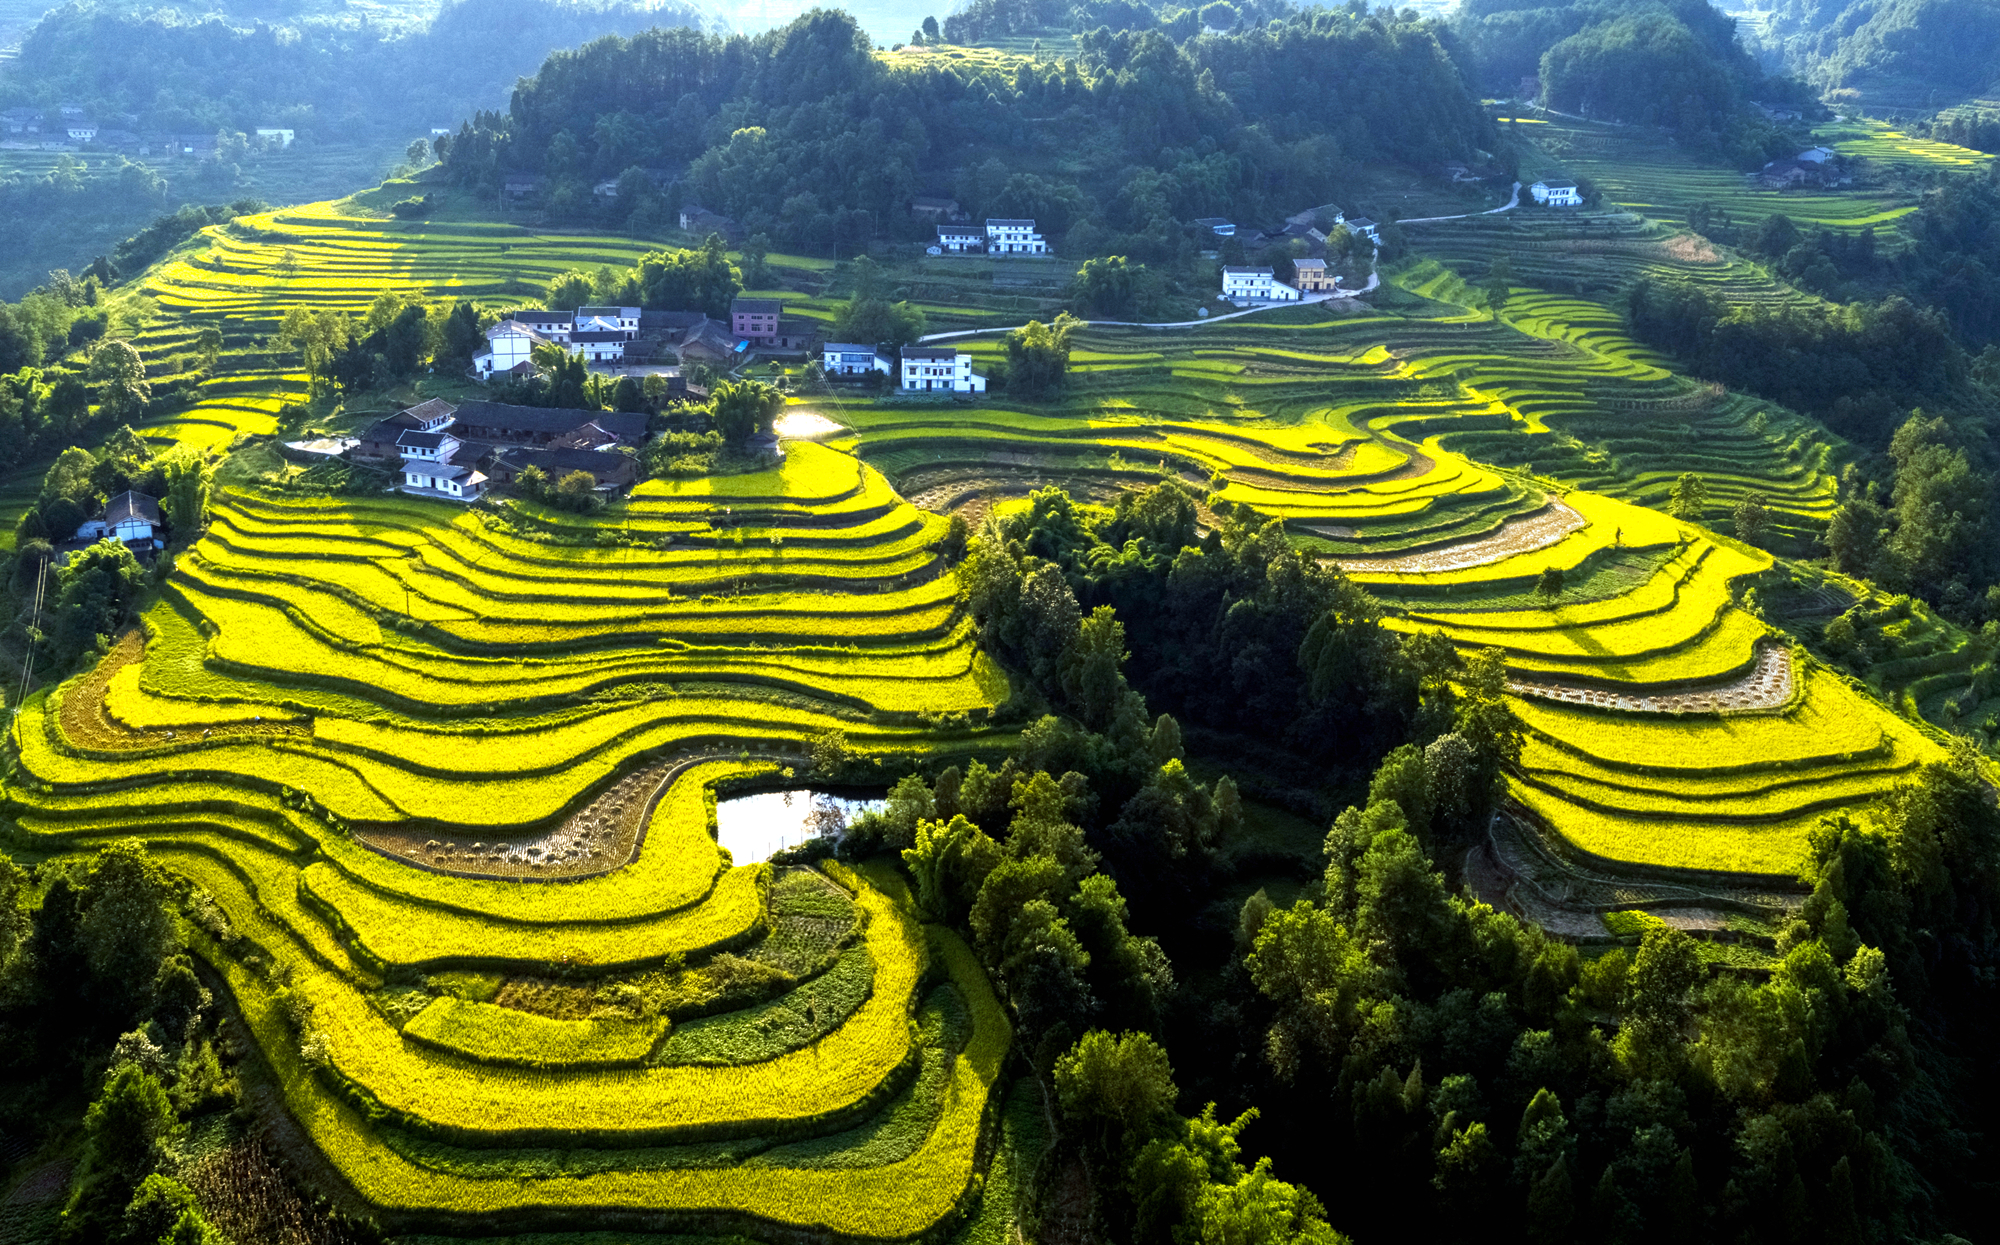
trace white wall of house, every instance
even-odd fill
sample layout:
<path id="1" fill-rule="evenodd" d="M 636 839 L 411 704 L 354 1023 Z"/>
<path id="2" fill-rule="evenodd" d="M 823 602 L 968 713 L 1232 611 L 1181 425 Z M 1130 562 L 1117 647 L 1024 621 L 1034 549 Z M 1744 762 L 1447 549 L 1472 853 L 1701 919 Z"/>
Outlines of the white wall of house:
<path id="1" fill-rule="evenodd" d="M 1234 302 L 1277 302 L 1296 301 L 1302 298 L 1301 290 L 1276 280 L 1269 268 L 1224 268 L 1222 282 L 1222 297 Z"/>
<path id="2" fill-rule="evenodd" d="M 901 361 L 901 389 L 914 392 L 937 392 L 982 393 L 986 391 L 986 378 L 972 371 L 970 354 L 958 353 L 950 358 L 904 357 Z"/>
<path id="3" fill-rule="evenodd" d="M 1531 194 L 1536 202 L 1550 206 L 1565 207 L 1581 206 L 1583 201 L 1577 186 L 1571 183 L 1550 183 L 1537 181 L 1531 188 Z"/>
<path id="4" fill-rule="evenodd" d="M 530 359 L 533 346 L 547 339 L 510 321 L 503 321 L 488 330 L 489 353 L 480 355 L 475 362 L 482 376 L 490 376 L 497 372 L 506 372 Z"/>
<path id="5" fill-rule="evenodd" d="M 1035 222 L 1031 220 L 1012 220 L 990 219 L 985 223 L 988 252 L 994 254 L 1021 254 L 1040 255 L 1049 253 L 1050 248 L 1042 236 L 1035 229 Z"/>
<path id="6" fill-rule="evenodd" d="M 864 375 L 871 371 L 878 371 L 886 375 L 892 372 L 890 361 L 872 348 L 855 344 L 829 343 L 823 349 L 822 365 L 826 374 L 846 376 Z"/>

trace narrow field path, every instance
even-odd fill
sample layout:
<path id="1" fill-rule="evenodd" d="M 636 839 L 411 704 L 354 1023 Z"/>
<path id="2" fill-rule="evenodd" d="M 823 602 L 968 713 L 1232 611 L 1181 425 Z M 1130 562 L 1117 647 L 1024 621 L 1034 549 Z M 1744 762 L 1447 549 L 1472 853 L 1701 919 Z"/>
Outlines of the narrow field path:
<path id="1" fill-rule="evenodd" d="M 1223 322 L 1266 311 L 1354 298 L 1380 288 L 1379 272 L 1371 271 L 1365 286 L 1336 294 L 1304 294 L 1299 302 L 1275 302 L 1205 318 L 1175 322 L 1140 322 L 1116 320 L 1086 320 L 1081 323 L 1089 327 L 1132 327 L 1150 329 L 1169 329 L 1192 328 Z M 919 345 L 984 335 L 1016 331 L 1025 325 L 986 327 L 929 334 L 916 340 Z"/>
<path id="2" fill-rule="evenodd" d="M 1518 208 L 1522 184 L 1516 181 L 1513 185 L 1509 202 L 1501 206 L 1481 212 L 1423 218 L 1407 218 L 1395 222 L 1401 225 L 1431 223 L 1467 219 L 1478 216 L 1503 213 Z"/>

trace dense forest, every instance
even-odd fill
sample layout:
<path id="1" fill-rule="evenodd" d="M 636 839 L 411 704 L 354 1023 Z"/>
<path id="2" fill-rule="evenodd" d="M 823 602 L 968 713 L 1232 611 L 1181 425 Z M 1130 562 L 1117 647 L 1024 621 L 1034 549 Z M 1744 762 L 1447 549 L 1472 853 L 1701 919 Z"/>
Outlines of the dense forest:
<path id="1" fill-rule="evenodd" d="M 1975 95 L 2000 82 L 2000 5 L 1989 0 L 1780 0 L 1772 8 L 1761 42 L 1769 59 L 1825 88 L 1864 88 L 1874 85 L 1918 84 L 1929 91 L 1939 88 Z"/>
<path id="2" fill-rule="evenodd" d="M 275 25 L 260 21 L 239 24 L 217 17 L 190 21 L 170 10 L 144 12 L 76 0 L 46 14 L 24 39 L 19 58 L 0 81 L 0 107 L 80 105 L 102 118 L 131 115 L 134 130 L 161 132 L 251 131 L 260 126 L 291 128 L 308 141 L 333 142 L 417 136 L 490 102 L 555 48 L 571 46 L 608 31 L 620 32 L 703 21 L 695 5 L 570 5 L 524 0 L 449 5 L 427 26 L 413 31 L 357 19 L 308 19 Z"/>
<path id="3" fill-rule="evenodd" d="M 1432 24 L 1346 10 L 1312 10 L 1245 33 L 1175 42 L 1160 30 L 1095 31 L 1080 38 L 1076 56 L 1041 58 L 1006 75 L 983 63 L 904 57 L 885 63 L 846 14 L 817 10 L 780 31 L 725 39 L 688 30 L 656 30 L 559 54 L 518 88 L 506 115 L 482 114 L 442 146 L 448 174 L 459 184 L 491 193 L 510 171 L 547 175 L 549 201 L 560 215 L 591 215 L 589 184 L 637 168 L 686 168 L 665 201 L 621 193 L 610 210 L 619 224 L 693 200 L 774 236 L 832 240 L 849 250 L 871 237 L 924 232 L 905 210 L 916 194 L 950 194 L 973 215 L 1031 216 L 1068 249 L 1151 258 L 1194 246 L 1184 221 L 1209 214 L 1266 219 L 1332 201 L 1356 162 L 1474 159 L 1497 141 Z M 1286 68 L 1304 62 L 1326 67 L 1306 76 Z"/>
<path id="4" fill-rule="evenodd" d="M 1535 0 L 1466 0 L 1452 11 L 1451 27 L 1482 90 L 1505 97 L 1516 96 L 1525 80 L 1534 80 L 1540 103 L 1559 110 L 1605 120 L 1644 124 L 1673 130 L 1705 147 L 1721 149 L 1731 160 L 1751 168 L 1784 151 L 1790 140 L 1745 107 L 1749 99 L 1808 102 L 1798 83 L 1768 79 L 1737 39 L 1734 20 L 1702 0 L 1648 0 L 1644 3 L 1583 3 L 1544 5 Z"/>

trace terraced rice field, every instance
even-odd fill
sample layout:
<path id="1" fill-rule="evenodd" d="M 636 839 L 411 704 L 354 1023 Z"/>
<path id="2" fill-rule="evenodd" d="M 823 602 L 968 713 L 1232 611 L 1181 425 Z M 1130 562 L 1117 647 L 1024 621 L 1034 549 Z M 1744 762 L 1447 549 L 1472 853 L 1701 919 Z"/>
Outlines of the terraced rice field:
<path id="1" fill-rule="evenodd" d="M 715 783 L 800 762 L 807 740 L 836 729 L 863 760 L 1004 743 L 989 717 L 1011 689 L 978 648 L 938 549 L 950 507 L 977 507 L 1055 480 L 1090 498 L 1176 476 L 1280 522 L 1299 545 L 1346 567 L 1389 606 L 1389 625 L 1503 653 L 1531 739 L 1511 786 L 1516 805 L 1593 868 L 1790 875 L 1819 814 L 1861 808 L 1940 747 L 1743 608 L 1752 585 L 1776 586 L 1769 556 L 1659 512 L 1671 476 L 1700 470 L 1718 513 L 1751 488 L 1769 497 L 1781 530 L 1809 534 L 1829 510 L 1839 447 L 1807 424 L 1677 376 L 1587 296 L 1518 289 L 1498 318 L 1476 308 L 1453 269 L 1432 261 L 1397 273 L 1374 307 L 1309 306 L 1178 333 L 1095 327 L 1078 335 L 1070 391 L 1056 403 L 939 404 L 813 396 L 796 404 L 848 430 L 756 474 L 645 484 L 605 516 L 230 491 L 143 621 L 97 668 L 22 705 L 9 812 L 39 849 L 60 853 L 136 836 L 216 901 L 197 948 L 228 984 L 302 1126 L 365 1202 L 410 1228 L 531 1230 L 600 1211 L 675 1231 L 907 1241 L 940 1233 L 974 1198 L 1008 1022 L 968 950 L 948 931 L 923 928 L 892 873 L 737 868 L 714 843 L 707 798 Z M 212 445 L 264 430 L 303 382 L 260 344 L 290 305 L 359 308 L 390 287 L 504 303 L 572 267 L 630 263 L 645 243 L 535 236 L 508 224 L 403 225 L 318 204 L 212 230 L 144 278 L 162 312 L 140 343 L 154 359 L 186 351 L 201 324 L 223 327 L 230 366 L 194 409 L 145 430 Z M 1587 255 L 1701 273 L 1721 262 L 1669 234 L 1619 223 Z M 1482 224 L 1439 235 L 1452 262 L 1475 266 L 1501 233 L 1552 267 L 1568 236 Z M 762 986 L 717 1003 L 704 990 L 724 954 L 766 966 Z M 1551 567 L 1566 585 L 1553 603 L 1533 595 Z"/>
<path id="2" fill-rule="evenodd" d="M 1657 139 L 1638 129 L 1550 116 L 1546 124 L 1527 128 L 1523 135 L 1541 148 L 1544 164 L 1590 180 L 1600 191 L 1605 207 L 1624 209 L 1675 227 L 1685 227 L 1689 210 L 1699 205 L 1726 211 L 1738 226 L 1753 231 L 1769 215 L 1782 213 L 1804 230 L 1819 226 L 1838 231 L 1854 231 L 1873 226 L 1879 234 L 1891 232 L 1900 218 L 1915 210 L 1916 196 L 1877 181 L 1851 189 L 1774 190 L 1757 187 L 1739 172 L 1660 144 Z M 1866 135 L 1834 138 L 1837 151 L 1876 160 L 1892 156 L 1891 164 L 1938 159 L 1918 152 L 1919 140 L 1897 140 L 1871 128 Z M 1947 144 L 1927 144 L 1941 153 Z"/>
<path id="3" fill-rule="evenodd" d="M 1818 127 L 1815 138 L 1842 155 L 1865 160 L 1884 167 L 1915 171 L 1943 169 L 1955 171 L 1985 168 L 1996 158 L 1993 154 L 1952 144 L 1906 134 L 1885 123 L 1864 118 L 1857 118 Z"/>
<path id="4" fill-rule="evenodd" d="M 853 455 L 800 439 L 768 471 L 648 485 L 592 520 L 524 504 L 496 511 L 397 499 L 227 491 L 136 630 L 91 672 L 35 695 L 13 721 L 23 777 L 7 787 L 8 811 L 35 850 L 59 854 L 135 837 L 215 901 L 195 946 L 227 984 L 300 1125 L 367 1209 L 404 1228 L 517 1231 L 645 1215 L 656 1230 L 905 1240 L 942 1232 L 975 1202 L 1010 1025 L 974 957 L 951 932 L 925 928 L 893 873 L 736 866 L 714 840 L 714 784 L 803 764 L 809 739 L 838 730 L 860 760 L 1006 742 L 985 720 L 1010 695 L 1006 677 L 978 650 L 938 545 L 949 523 L 910 505 Z M 385 287 L 501 301 L 573 266 L 629 262 L 646 247 L 619 239 L 535 239 L 507 225 L 406 230 L 320 206 L 214 230 L 145 278 L 163 312 L 140 344 L 156 359 L 186 350 L 201 323 L 223 327 L 229 358 L 196 407 L 144 432 L 211 445 L 270 430 L 278 406 L 305 386 L 259 347 L 289 305 L 361 308 Z"/>
<path id="5" fill-rule="evenodd" d="M 145 621 L 98 668 L 28 702 L 15 725 L 27 780 L 8 787 L 9 812 L 37 849 L 62 853 L 135 836 L 215 901 L 195 946 L 228 984 L 301 1125 L 363 1202 L 401 1225 L 461 1228 L 574 1224 L 577 1212 L 656 1212 L 655 1222 L 690 1231 L 797 1232 L 900 1240 L 938 1229 L 969 1203 L 1010 1026 L 975 960 L 952 932 L 924 928 L 893 873 L 736 868 L 714 841 L 713 783 L 797 761 L 807 736 L 839 728 L 862 756 L 944 747 L 1006 695 L 1006 682 L 972 646 L 951 583 L 929 548 L 944 521 L 913 510 L 854 458 L 802 441 L 771 472 L 636 490 L 619 544 L 578 541 L 575 521 L 523 512 L 511 523 L 477 512 L 381 499 L 333 504 L 240 493 L 225 500 Z M 723 953 L 765 964 L 752 989 L 716 1000 L 700 984 Z M 492 997 L 549 978 L 582 1002 L 554 1015 Z M 410 981 L 486 980 L 484 997 L 412 989 Z M 622 792 L 631 816 L 602 811 Z"/>

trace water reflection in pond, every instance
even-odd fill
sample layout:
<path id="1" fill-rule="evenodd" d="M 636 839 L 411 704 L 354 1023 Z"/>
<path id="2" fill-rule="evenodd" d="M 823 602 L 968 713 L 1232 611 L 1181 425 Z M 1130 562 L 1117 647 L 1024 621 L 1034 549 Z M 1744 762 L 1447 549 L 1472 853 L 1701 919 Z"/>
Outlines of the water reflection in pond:
<path id="1" fill-rule="evenodd" d="M 774 853 L 823 834 L 837 834 L 854 817 L 865 811 L 882 809 L 884 801 L 843 799 L 824 792 L 797 789 L 724 798 L 717 803 L 718 842 L 730 851 L 734 864 L 743 865 L 764 861 Z"/>

